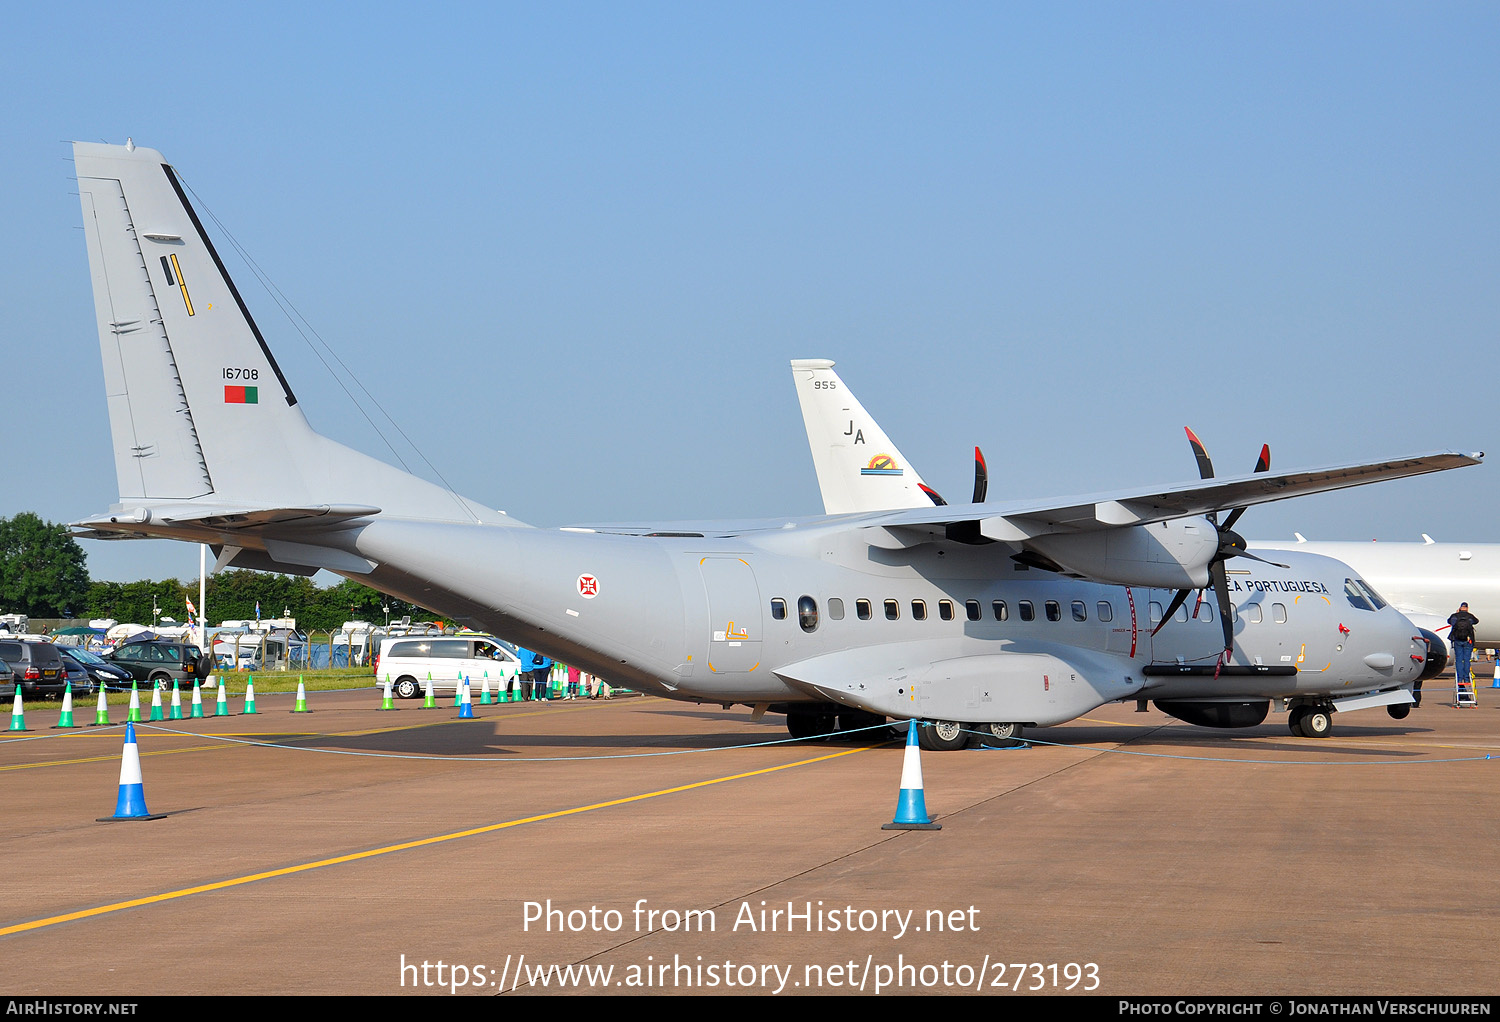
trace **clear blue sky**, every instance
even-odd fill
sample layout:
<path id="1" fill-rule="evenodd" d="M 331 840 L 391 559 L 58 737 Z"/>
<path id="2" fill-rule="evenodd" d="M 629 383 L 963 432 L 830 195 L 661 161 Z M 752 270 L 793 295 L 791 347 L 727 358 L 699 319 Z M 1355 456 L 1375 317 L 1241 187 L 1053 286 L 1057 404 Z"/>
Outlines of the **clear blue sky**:
<path id="1" fill-rule="evenodd" d="M 1283 469 L 1449 448 L 1496 451 L 1495 358 L 1500 317 L 1500 4 L 1113 3 L 853 4 L 118 5 L 24 5 L 9 11 L 0 57 L 9 151 L 2 198 L 7 474 L 0 515 L 29 509 L 62 522 L 103 510 L 116 496 L 82 232 L 67 140 L 134 141 L 160 150 L 457 489 L 532 524 L 808 514 L 821 510 L 787 361 L 826 356 L 936 488 L 966 494 L 974 443 L 987 451 L 993 497 L 1080 493 L 1197 476 L 1181 427 L 1192 423 L 1225 473 L 1248 471 L 1263 441 Z M 1486 467 L 1251 510 L 1239 528 L 1249 537 L 1496 540 L 1497 468 Z M 383 458 L 390 453 L 260 287 L 229 263 L 315 427 Z M 164 543 L 88 543 L 90 571 L 105 579 L 196 575 L 197 547 Z"/>

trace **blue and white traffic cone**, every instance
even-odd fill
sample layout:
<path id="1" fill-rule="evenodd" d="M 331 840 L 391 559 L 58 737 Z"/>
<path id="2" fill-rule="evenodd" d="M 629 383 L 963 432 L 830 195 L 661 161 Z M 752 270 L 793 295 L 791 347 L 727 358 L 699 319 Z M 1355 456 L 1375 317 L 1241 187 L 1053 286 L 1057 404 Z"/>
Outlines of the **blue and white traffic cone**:
<path id="1" fill-rule="evenodd" d="M 112 817 L 98 818 L 98 822 L 106 822 L 130 820 L 150 820 L 164 818 L 161 814 L 153 815 L 149 813 L 144 800 L 142 777 L 137 740 L 133 723 L 127 722 L 126 726 L 118 795 L 115 813 Z"/>
<path id="2" fill-rule="evenodd" d="M 903 766 L 898 804 L 893 822 L 882 825 L 882 830 L 940 830 L 942 826 L 932 822 L 926 811 L 917 732 L 918 722 L 912 719 L 909 723 L 908 737 L 904 755 Z"/>
<path id="3" fill-rule="evenodd" d="M 1492 689 L 1500 689 L 1500 652 L 1497 652 L 1495 659 L 1495 665 L 1492 685 Z"/>
<path id="4" fill-rule="evenodd" d="M 459 719 L 474 719 L 472 704 L 470 681 L 466 675 L 460 687 Z"/>

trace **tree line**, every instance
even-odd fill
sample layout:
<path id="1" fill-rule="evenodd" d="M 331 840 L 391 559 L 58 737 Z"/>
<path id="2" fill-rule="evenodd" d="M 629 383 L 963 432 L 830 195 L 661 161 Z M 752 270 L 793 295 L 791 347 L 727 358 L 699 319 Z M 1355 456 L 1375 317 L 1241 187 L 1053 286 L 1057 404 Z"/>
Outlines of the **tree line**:
<path id="1" fill-rule="evenodd" d="M 186 621 L 187 600 L 198 603 L 198 580 L 163 579 L 126 582 L 93 581 L 88 576 L 84 550 L 62 524 L 46 522 L 31 512 L 20 513 L 10 519 L 0 518 L 0 612 L 25 614 L 34 618 L 110 618 L 152 625 L 154 604 L 160 615 Z M 433 612 L 386 596 L 367 586 L 347 580 L 325 588 L 317 586 L 310 578 L 232 569 L 207 577 L 206 599 L 210 623 L 231 619 L 255 619 L 258 601 L 262 618 L 294 616 L 301 630 L 327 631 L 350 619 L 380 622 L 409 615 L 415 620 L 432 619 Z"/>

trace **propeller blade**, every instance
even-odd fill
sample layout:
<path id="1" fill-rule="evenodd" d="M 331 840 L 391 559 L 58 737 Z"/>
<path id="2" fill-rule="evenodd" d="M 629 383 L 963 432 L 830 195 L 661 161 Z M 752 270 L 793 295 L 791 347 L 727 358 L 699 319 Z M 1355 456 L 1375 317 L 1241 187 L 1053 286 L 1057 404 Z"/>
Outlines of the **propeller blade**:
<path id="1" fill-rule="evenodd" d="M 1201 479 L 1207 480 L 1214 477 L 1213 465 L 1205 447 L 1190 427 L 1184 427 L 1198 465 Z"/>
<path id="2" fill-rule="evenodd" d="M 1289 565 L 1278 563 L 1251 553 L 1245 550 L 1241 550 L 1237 552 L 1236 556 L 1242 557 L 1268 564 L 1283 569 L 1289 569 Z"/>
<path id="3" fill-rule="evenodd" d="M 946 506 L 947 502 L 934 490 L 929 487 L 925 484 L 919 483 L 919 488 L 931 499 L 935 506 Z"/>
<path id="4" fill-rule="evenodd" d="M 988 479 L 987 468 L 981 449 L 976 445 L 975 450 L 975 476 L 973 496 L 973 504 L 982 504 L 986 500 Z"/>
<path id="5" fill-rule="evenodd" d="M 1268 444 L 1264 443 L 1253 472 L 1257 474 L 1267 472 L 1270 466 L 1270 453 Z M 1224 529 L 1231 529 L 1246 509 L 1242 507 L 1234 509 L 1224 523 Z"/>
<path id="6" fill-rule="evenodd" d="M 1153 637 L 1171 619 L 1175 613 L 1185 602 L 1192 590 L 1178 590 L 1164 612 L 1160 622 L 1152 631 Z"/>
<path id="7" fill-rule="evenodd" d="M 1231 605 L 1227 583 L 1227 573 L 1222 560 L 1217 560 L 1210 564 L 1210 573 L 1217 600 L 1224 640 L 1225 653 L 1232 656 L 1233 644 L 1233 622 L 1231 616 Z"/>

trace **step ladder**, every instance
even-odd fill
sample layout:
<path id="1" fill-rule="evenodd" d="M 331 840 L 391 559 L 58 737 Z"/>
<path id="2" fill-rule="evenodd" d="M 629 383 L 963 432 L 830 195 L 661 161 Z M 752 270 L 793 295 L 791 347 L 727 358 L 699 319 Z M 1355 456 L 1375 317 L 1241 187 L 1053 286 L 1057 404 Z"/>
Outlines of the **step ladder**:
<path id="1" fill-rule="evenodd" d="M 1455 676 L 1455 708 L 1478 707 L 1472 675 L 1467 682 L 1459 681 Z"/>

